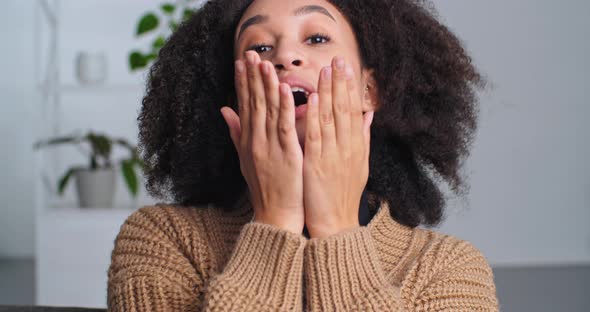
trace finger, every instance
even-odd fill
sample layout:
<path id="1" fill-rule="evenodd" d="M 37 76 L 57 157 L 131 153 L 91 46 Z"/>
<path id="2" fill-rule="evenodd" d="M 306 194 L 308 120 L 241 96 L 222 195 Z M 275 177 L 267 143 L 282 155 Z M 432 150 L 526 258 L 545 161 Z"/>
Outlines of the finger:
<path id="1" fill-rule="evenodd" d="M 305 134 L 304 153 L 304 157 L 310 159 L 316 159 L 321 157 L 322 147 L 322 142 L 319 115 L 319 98 L 317 93 L 311 93 L 308 99 L 308 105 L 306 115 L 306 129 Z"/>
<path id="2" fill-rule="evenodd" d="M 335 145 L 335 136 L 334 121 L 332 105 L 332 67 L 324 67 L 321 72 L 318 85 L 319 97 L 319 119 L 321 138 L 322 143 L 321 144 L 323 149 L 328 149 L 330 145 Z"/>
<path id="3" fill-rule="evenodd" d="M 365 159 L 369 159 L 370 148 L 371 136 L 371 127 L 374 117 L 374 111 L 370 111 L 365 113 L 363 117 L 363 128 L 364 142 L 366 147 L 365 152 Z"/>
<path id="4" fill-rule="evenodd" d="M 239 136 L 240 141 L 234 141 L 234 144 L 240 143 L 240 147 L 245 144 L 250 132 L 250 120 L 249 99 L 248 82 L 246 69 L 245 64 L 243 60 L 236 60 L 235 63 L 235 84 L 236 94 L 238 102 L 239 117 L 240 121 L 240 125 L 243 126 L 241 132 L 244 134 Z"/>
<path id="5" fill-rule="evenodd" d="M 260 62 L 260 67 L 263 79 L 265 97 L 266 101 L 266 135 L 269 142 L 275 142 L 279 144 L 278 139 L 279 141 L 277 130 L 278 126 L 280 103 L 279 88 L 278 90 L 279 83 L 278 78 L 274 69 L 274 65 L 268 61 Z"/>
<path id="6" fill-rule="evenodd" d="M 332 62 L 333 73 L 332 78 L 332 97 L 334 120 L 335 124 L 336 140 L 339 146 L 349 149 L 351 141 L 351 132 L 350 97 L 347 89 L 349 84 L 347 75 L 345 62 L 342 57 L 335 57 Z"/>
<path id="7" fill-rule="evenodd" d="M 363 146 L 363 122 L 362 103 L 362 99 L 359 92 L 359 89 L 354 78 L 354 73 L 349 64 L 346 69 L 347 73 L 347 86 L 350 102 L 350 120 L 351 142 L 352 146 Z"/>
<path id="8" fill-rule="evenodd" d="M 230 134 L 231 139 L 236 149 L 239 153 L 240 149 L 240 145 L 241 129 L 240 119 L 233 109 L 229 107 L 225 106 L 221 108 L 221 113 L 228 127 Z"/>
<path id="9" fill-rule="evenodd" d="M 249 98 L 250 120 L 250 127 L 251 133 L 250 140 L 256 139 L 257 140 L 266 140 L 266 101 L 264 91 L 264 87 L 259 67 L 260 59 L 258 53 L 251 51 L 246 51 L 247 65 Z"/>
<path id="10" fill-rule="evenodd" d="M 300 148 L 295 127 L 295 105 L 291 88 L 287 83 L 281 83 L 279 88 L 280 92 L 280 103 L 278 127 L 277 130 L 280 144 L 283 149 L 288 151 L 292 148 Z"/>

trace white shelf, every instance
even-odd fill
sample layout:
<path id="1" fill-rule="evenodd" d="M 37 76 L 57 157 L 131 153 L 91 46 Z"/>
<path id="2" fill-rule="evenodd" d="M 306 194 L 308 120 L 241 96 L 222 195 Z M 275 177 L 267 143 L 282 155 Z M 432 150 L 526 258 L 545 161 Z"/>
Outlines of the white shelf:
<path id="1" fill-rule="evenodd" d="M 39 150 L 35 157 L 36 186 L 35 199 L 35 277 L 36 281 L 35 304 L 54 306 L 78 306 L 106 308 L 106 296 L 107 272 L 115 238 L 126 219 L 149 200 L 141 197 L 128 199 L 114 197 L 114 207 L 80 208 L 74 198 L 57 197 L 53 185 L 62 172 L 53 172 L 62 167 L 57 154 Z M 130 75 L 123 78 L 107 79 L 102 84 L 81 84 L 73 77 L 63 80 L 62 73 L 73 73 L 70 67 L 64 65 L 61 54 L 71 51 L 72 47 L 65 49 L 60 43 L 66 38 L 63 31 L 66 20 L 62 14 L 62 7 L 69 7 L 68 12 L 76 16 L 72 6 L 77 1 L 37 0 L 38 17 L 36 28 L 37 91 L 41 100 L 36 127 L 36 137 L 43 138 L 63 135 L 62 127 L 66 128 L 64 112 L 75 112 L 89 117 L 72 125 L 88 127 L 87 121 L 93 121 L 93 113 L 115 109 L 116 118 L 109 118 L 103 125 L 112 129 L 118 126 L 117 121 L 131 122 L 131 118 L 120 118 L 119 102 L 134 101 L 127 109 L 136 109 L 137 97 L 144 96 L 146 88 L 139 75 Z M 83 102 L 80 97 L 90 103 L 97 103 L 101 106 L 91 107 L 71 104 Z M 89 49 L 88 42 L 80 42 L 75 49 Z M 76 21 L 84 23 L 84 18 Z M 109 97 L 117 97 L 114 101 Z"/>

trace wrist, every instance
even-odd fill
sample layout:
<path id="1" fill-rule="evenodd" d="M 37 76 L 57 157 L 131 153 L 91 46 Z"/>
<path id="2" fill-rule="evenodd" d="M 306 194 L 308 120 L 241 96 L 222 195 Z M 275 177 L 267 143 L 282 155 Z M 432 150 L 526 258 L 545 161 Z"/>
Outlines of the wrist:
<path id="1" fill-rule="evenodd" d="M 359 227 L 361 226 L 358 221 L 354 222 L 349 222 L 331 226 L 321 225 L 312 226 L 308 225 L 308 231 L 311 238 L 324 238 L 335 235 L 339 233 Z"/>
<path id="2" fill-rule="evenodd" d="M 288 231 L 297 234 L 301 234 L 303 230 L 303 226 L 304 226 L 303 222 L 294 222 L 297 218 L 290 217 L 292 218 L 285 217 L 277 218 L 267 217 L 260 215 L 255 215 L 252 221 L 255 222 L 270 225 L 282 230 Z"/>

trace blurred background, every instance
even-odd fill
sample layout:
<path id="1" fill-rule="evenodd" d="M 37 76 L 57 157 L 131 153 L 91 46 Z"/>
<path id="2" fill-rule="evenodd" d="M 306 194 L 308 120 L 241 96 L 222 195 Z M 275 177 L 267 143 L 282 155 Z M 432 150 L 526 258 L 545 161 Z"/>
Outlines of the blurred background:
<path id="1" fill-rule="evenodd" d="M 137 116 L 144 87 L 146 69 L 160 45 L 188 11 L 197 7 L 204 1 L 145 0 L 139 1 L 99 0 L 0 0 L 0 149 L 0 305 L 33 305 L 106 307 L 106 275 L 114 238 L 126 217 L 141 206 L 157 202 L 145 193 L 140 161 L 136 158 Z M 480 249 L 493 267 L 502 311 L 588 311 L 590 300 L 590 152 L 589 98 L 590 46 L 590 2 L 583 0 L 556 1 L 544 0 L 469 0 L 433 1 L 442 21 L 457 34 L 491 85 L 481 96 L 480 124 L 472 154 L 465 166 L 472 189 L 467 199 L 450 198 L 446 221 L 436 230 L 468 240 Z"/>

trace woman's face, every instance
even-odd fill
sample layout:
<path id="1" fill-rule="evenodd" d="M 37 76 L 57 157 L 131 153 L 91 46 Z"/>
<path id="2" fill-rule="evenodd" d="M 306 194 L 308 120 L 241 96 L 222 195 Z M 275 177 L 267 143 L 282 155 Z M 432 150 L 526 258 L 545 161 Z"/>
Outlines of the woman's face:
<path id="1" fill-rule="evenodd" d="M 274 64 L 280 82 L 287 83 L 293 87 L 302 87 L 309 93 L 316 91 L 320 72 L 323 67 L 330 66 L 332 59 L 336 56 L 343 57 L 348 64 L 353 68 L 357 90 L 366 90 L 369 86 L 369 91 L 357 99 L 363 103 L 363 111 L 374 110 L 374 85 L 370 72 L 362 68 L 357 42 L 351 26 L 339 10 L 327 1 L 323 0 L 255 0 L 248 8 L 242 17 L 236 29 L 234 59 L 245 59 L 245 51 L 254 50 L 259 53 L 261 60 L 267 60 Z M 299 108 L 296 119 L 296 127 L 300 145 L 304 146 L 305 130 L 305 111 Z"/>

